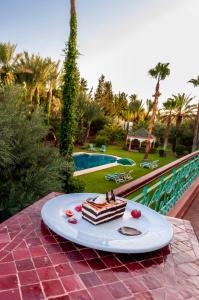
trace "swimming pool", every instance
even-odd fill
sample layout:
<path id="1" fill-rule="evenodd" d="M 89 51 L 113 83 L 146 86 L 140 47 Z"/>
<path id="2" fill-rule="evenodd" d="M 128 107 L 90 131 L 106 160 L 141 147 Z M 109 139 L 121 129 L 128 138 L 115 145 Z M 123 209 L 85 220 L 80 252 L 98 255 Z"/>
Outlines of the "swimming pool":
<path id="1" fill-rule="evenodd" d="M 79 171 L 105 165 L 110 164 L 116 163 L 116 162 L 118 158 L 114 156 L 102 154 L 96 154 L 82 153 L 78 154 L 78 153 L 73 155 L 74 162 L 76 171 Z"/>

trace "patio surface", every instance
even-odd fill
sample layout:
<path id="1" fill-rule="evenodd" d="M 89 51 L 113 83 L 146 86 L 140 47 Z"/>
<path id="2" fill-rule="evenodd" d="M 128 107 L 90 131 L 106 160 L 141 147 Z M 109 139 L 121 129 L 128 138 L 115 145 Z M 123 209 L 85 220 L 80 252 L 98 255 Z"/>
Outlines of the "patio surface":
<path id="1" fill-rule="evenodd" d="M 186 213 L 183 217 L 183 219 L 188 220 L 190 221 L 192 226 L 193 226 L 194 231 L 199 241 L 199 194 L 194 200 Z"/>
<path id="2" fill-rule="evenodd" d="M 0 225 L 0 300 L 38 300 L 42 299 L 77 300 L 103 300 L 125 299 L 138 300 L 153 299 L 161 300 L 165 299 L 170 300 L 186 299 L 193 300 L 199 299 L 199 244 L 189 221 L 171 218 L 167 218 L 173 225 L 175 235 L 170 245 L 158 251 L 146 254 L 132 255 L 113 254 L 106 252 L 89 249 L 70 242 L 61 238 L 47 228 L 41 220 L 40 213 L 41 206 L 49 199 L 58 194 L 52 193 Z"/>

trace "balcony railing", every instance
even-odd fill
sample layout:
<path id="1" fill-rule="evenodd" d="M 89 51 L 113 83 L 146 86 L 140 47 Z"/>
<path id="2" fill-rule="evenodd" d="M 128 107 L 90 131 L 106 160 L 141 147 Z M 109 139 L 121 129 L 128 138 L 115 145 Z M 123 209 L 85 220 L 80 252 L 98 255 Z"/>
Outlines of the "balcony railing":
<path id="1" fill-rule="evenodd" d="M 199 151 L 196 151 L 173 162 L 150 173 L 140 178 L 122 186 L 115 190 L 116 195 L 121 196 L 127 196 L 132 195 L 132 200 L 139 202 L 165 215 L 169 212 L 172 207 L 176 204 L 178 200 L 183 194 L 197 178 L 199 175 Z M 135 196 L 133 194 L 139 190 L 140 190 L 139 194 Z"/>

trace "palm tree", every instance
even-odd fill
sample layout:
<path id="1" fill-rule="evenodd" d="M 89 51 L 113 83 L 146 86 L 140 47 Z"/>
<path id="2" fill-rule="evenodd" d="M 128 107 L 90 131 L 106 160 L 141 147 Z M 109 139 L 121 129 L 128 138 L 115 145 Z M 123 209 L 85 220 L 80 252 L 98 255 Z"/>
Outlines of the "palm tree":
<path id="1" fill-rule="evenodd" d="M 192 152 L 195 151 L 198 145 L 199 139 L 199 101 L 198 104 L 197 113 L 195 121 L 194 134 L 192 149 Z M 188 82 L 191 83 L 195 86 L 193 87 L 198 87 L 199 85 L 199 75 L 196 79 L 192 79 Z"/>
<path id="2" fill-rule="evenodd" d="M 7 43 L 0 43 L 0 82 L 1 80 L 3 84 L 10 84 L 14 82 L 15 76 L 15 70 L 14 72 L 15 65 L 21 54 L 19 54 L 15 55 L 15 51 L 17 46 L 16 44 L 12 44 L 9 42 Z"/>
<path id="3" fill-rule="evenodd" d="M 175 102 L 175 107 L 174 111 L 175 115 L 176 123 L 175 138 L 173 146 L 173 151 L 175 152 L 177 142 L 179 133 L 179 130 L 183 121 L 188 120 L 193 120 L 195 116 L 195 113 L 196 105 L 191 103 L 194 98 L 189 95 L 187 95 L 184 93 L 182 94 L 172 95 L 172 96 L 171 100 Z"/>
<path id="4" fill-rule="evenodd" d="M 159 63 L 155 66 L 155 68 L 154 69 L 150 69 L 149 72 L 148 72 L 151 77 L 156 79 L 157 80 L 155 90 L 155 94 L 153 95 L 154 99 L 153 108 L 151 118 L 149 123 L 149 127 L 148 131 L 149 131 L 148 137 L 146 143 L 146 147 L 145 152 L 144 159 L 148 159 L 148 155 L 150 150 L 150 139 L 152 134 L 153 128 L 154 123 L 157 110 L 158 103 L 158 99 L 161 94 L 160 93 L 160 81 L 164 80 L 166 77 L 170 75 L 169 63 L 163 63 L 165 64 Z"/>
<path id="5" fill-rule="evenodd" d="M 36 98 L 38 107 L 40 103 L 40 91 L 46 84 L 49 79 L 51 73 L 55 67 L 52 63 L 51 59 L 49 58 L 44 58 L 44 59 L 38 55 L 33 54 L 29 56 L 29 53 L 25 51 L 19 61 L 16 68 L 17 70 L 19 81 L 24 82 L 25 82 L 27 90 L 27 95 L 29 99 L 31 106 L 33 103 L 33 97 L 35 94 Z"/>
<path id="6" fill-rule="evenodd" d="M 100 116 L 101 112 L 99 105 L 93 101 L 87 101 L 86 105 L 85 106 L 84 119 L 87 124 L 87 126 L 85 139 L 84 143 L 88 139 L 90 132 L 91 123 L 95 120 Z"/>
<path id="7" fill-rule="evenodd" d="M 56 90 L 58 84 L 59 74 L 59 69 L 60 61 L 54 62 L 50 60 L 49 61 L 49 71 L 47 80 L 48 82 L 47 100 L 47 105 L 48 123 L 49 123 L 50 118 L 51 114 L 51 110 L 53 95 L 53 90 Z"/>
<path id="8" fill-rule="evenodd" d="M 132 94 L 130 97 L 130 99 L 129 108 L 132 113 L 132 120 L 130 120 L 134 123 L 132 124 L 137 123 L 144 118 L 145 112 L 144 107 L 143 100 L 139 100 L 136 94 Z"/>
<path id="9" fill-rule="evenodd" d="M 169 98 L 166 102 L 163 103 L 163 108 L 164 112 L 162 116 L 161 115 L 161 119 L 167 123 L 164 133 L 164 147 L 163 145 L 164 150 L 166 150 L 168 145 L 168 140 L 171 127 L 173 119 L 175 118 L 174 110 L 176 106 L 176 102 L 172 99 Z"/>

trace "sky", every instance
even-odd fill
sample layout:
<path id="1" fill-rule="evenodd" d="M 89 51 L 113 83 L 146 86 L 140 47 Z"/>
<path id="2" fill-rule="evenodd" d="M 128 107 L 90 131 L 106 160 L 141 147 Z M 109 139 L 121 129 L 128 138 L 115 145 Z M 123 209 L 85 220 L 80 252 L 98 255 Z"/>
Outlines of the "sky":
<path id="1" fill-rule="evenodd" d="M 199 0 L 88 0 L 77 0 L 78 30 L 78 49 L 81 54 L 78 61 L 81 76 L 87 79 L 89 87 L 96 88 L 99 77 L 104 74 L 107 80 L 111 80 L 114 92 L 125 92 L 129 94 L 136 94 L 142 99 L 148 99 L 152 97 L 155 86 L 155 80 L 148 75 L 148 70 L 154 67 L 158 62 L 165 63 L 170 62 L 171 75 L 161 83 L 161 92 L 160 103 L 164 101 L 173 94 L 185 92 L 199 98 L 199 88 L 194 89 L 192 85 L 187 83 L 190 79 L 199 75 Z M 59 59 L 63 60 L 63 50 L 67 41 L 69 32 L 69 0 L 0 0 L 0 42 L 10 41 L 17 44 L 17 52 L 26 50 L 32 53 L 39 53 L 43 56 L 50 56 L 55 60 Z"/>

